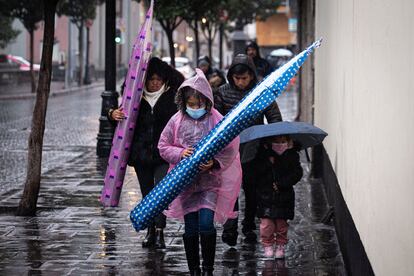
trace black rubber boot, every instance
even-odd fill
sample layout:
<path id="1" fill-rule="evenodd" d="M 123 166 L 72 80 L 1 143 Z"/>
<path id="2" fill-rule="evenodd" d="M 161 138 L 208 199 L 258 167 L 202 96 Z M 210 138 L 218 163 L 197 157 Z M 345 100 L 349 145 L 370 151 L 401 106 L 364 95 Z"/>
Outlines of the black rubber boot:
<path id="1" fill-rule="evenodd" d="M 201 274 L 200 266 L 199 247 L 199 236 L 197 235 L 192 236 L 188 236 L 184 233 L 183 238 L 185 251 L 189 270 L 191 276 L 200 276 Z"/>
<path id="2" fill-rule="evenodd" d="M 163 229 L 156 229 L 155 234 L 155 238 L 154 247 L 157 249 L 162 249 L 166 248 L 163 232 Z"/>
<path id="3" fill-rule="evenodd" d="M 238 218 L 234 218 L 236 219 L 228 219 L 224 225 L 223 228 L 222 237 L 222 241 L 230 246 L 236 246 L 237 242 L 238 234 Z"/>
<path id="4" fill-rule="evenodd" d="M 155 226 L 151 225 L 152 226 L 149 226 L 147 230 L 147 234 L 143 242 L 142 243 L 142 247 L 146 248 L 155 246 L 154 245 L 155 239 Z"/>
<path id="5" fill-rule="evenodd" d="M 201 234 L 201 245 L 203 262 L 202 263 L 203 273 L 202 275 L 208 276 L 213 275 L 214 265 L 216 246 L 216 237 L 217 235 L 215 231 L 214 233 L 208 234 Z"/>

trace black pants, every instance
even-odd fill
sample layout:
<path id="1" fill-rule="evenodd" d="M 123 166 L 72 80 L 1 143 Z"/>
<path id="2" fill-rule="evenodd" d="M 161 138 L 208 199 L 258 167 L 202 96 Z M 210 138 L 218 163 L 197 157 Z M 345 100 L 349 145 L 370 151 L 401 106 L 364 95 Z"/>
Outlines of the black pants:
<path id="1" fill-rule="evenodd" d="M 243 229 L 242 228 L 243 233 L 251 231 L 256 229 L 255 218 L 256 211 L 257 207 L 256 190 L 256 182 L 259 177 L 255 172 L 253 166 L 253 161 L 242 165 L 243 175 L 243 180 L 242 187 L 244 191 L 245 197 L 244 221 L 242 221 Z"/>
<path id="2" fill-rule="evenodd" d="M 167 173 L 169 166 L 168 164 L 153 165 L 149 165 L 135 164 L 134 168 L 137 175 L 142 195 L 143 198 L 151 191 L 158 182 L 160 182 Z M 165 215 L 161 213 L 161 214 L 157 216 L 154 220 L 154 224 L 156 228 L 165 228 L 166 224 L 166 219 Z"/>
<path id="3" fill-rule="evenodd" d="M 255 173 L 252 166 L 252 162 L 242 164 L 242 169 L 243 173 L 242 180 L 242 187 L 244 191 L 245 197 L 244 220 L 243 218 L 242 225 L 243 225 L 242 232 L 245 233 L 256 229 L 255 218 L 256 210 L 257 206 L 256 193 L 256 188 L 255 183 L 258 176 Z M 237 218 L 235 219 L 229 219 L 224 225 L 224 232 L 233 232 L 237 231 Z M 237 199 L 234 207 L 234 211 L 239 211 L 238 201 Z"/>

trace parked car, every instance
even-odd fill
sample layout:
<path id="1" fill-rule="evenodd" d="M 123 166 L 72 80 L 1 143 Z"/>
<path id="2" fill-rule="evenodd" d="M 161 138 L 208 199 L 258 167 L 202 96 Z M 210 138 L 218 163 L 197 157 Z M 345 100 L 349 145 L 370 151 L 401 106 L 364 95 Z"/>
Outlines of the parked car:
<path id="1" fill-rule="evenodd" d="M 11 55 L 6 55 L 6 57 L 9 63 L 18 65 L 20 70 L 23 71 L 30 71 L 30 62 L 23 58 L 23 57 Z M 40 69 L 40 65 L 38 64 L 33 64 L 33 70 L 35 71 L 39 71 Z"/>
<path id="2" fill-rule="evenodd" d="M 185 57 L 175 57 L 175 60 L 176 70 L 183 74 L 186 79 L 191 77 L 195 74 L 195 70 L 192 67 L 189 59 Z M 171 60 L 171 58 L 169 57 L 164 57 L 161 59 L 169 64 L 170 64 Z"/>

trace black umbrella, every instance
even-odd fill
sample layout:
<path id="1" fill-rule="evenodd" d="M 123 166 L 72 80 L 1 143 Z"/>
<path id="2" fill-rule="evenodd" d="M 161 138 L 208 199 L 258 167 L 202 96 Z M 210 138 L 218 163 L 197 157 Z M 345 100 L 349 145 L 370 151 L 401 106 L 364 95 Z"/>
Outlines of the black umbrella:
<path id="1" fill-rule="evenodd" d="M 241 132 L 240 137 L 240 143 L 244 143 L 258 139 L 266 137 L 282 135 L 288 135 L 294 142 L 295 146 L 299 149 L 305 149 L 316 145 L 321 143 L 328 134 L 319 128 L 307 123 L 301 122 L 279 122 L 275 123 L 261 125 L 256 125 L 248 128 Z"/>

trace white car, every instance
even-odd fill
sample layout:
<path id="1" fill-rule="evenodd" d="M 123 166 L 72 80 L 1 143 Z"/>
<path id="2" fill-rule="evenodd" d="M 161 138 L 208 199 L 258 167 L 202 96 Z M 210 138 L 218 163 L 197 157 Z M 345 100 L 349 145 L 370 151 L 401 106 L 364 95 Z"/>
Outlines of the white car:
<path id="1" fill-rule="evenodd" d="M 191 77 L 195 74 L 195 70 L 191 67 L 189 58 L 183 57 L 175 57 L 175 60 L 176 70 L 183 74 L 183 76 L 187 79 Z M 171 60 L 171 58 L 169 57 L 164 57 L 161 59 L 169 64 L 170 64 Z"/>
<path id="2" fill-rule="evenodd" d="M 7 55 L 7 60 L 8 58 L 9 63 L 18 65 L 21 71 L 29 71 L 30 69 L 30 62 L 23 58 L 23 57 L 11 55 Z M 39 71 L 40 69 L 40 64 L 33 64 L 33 70 L 35 71 Z"/>

